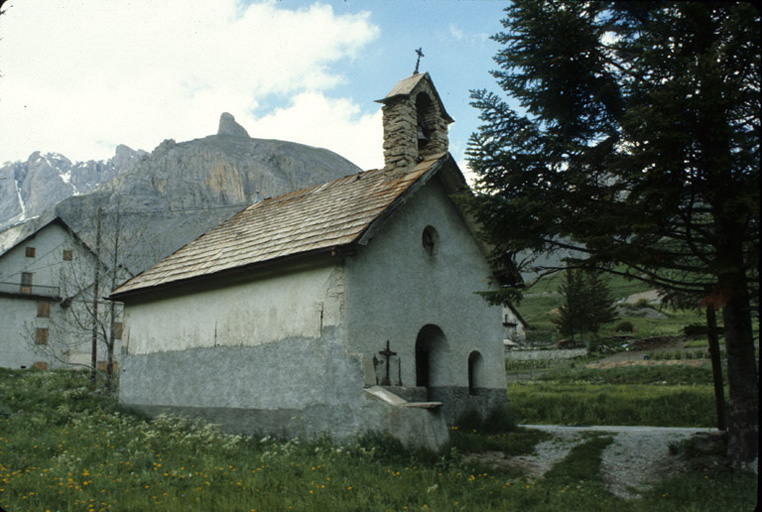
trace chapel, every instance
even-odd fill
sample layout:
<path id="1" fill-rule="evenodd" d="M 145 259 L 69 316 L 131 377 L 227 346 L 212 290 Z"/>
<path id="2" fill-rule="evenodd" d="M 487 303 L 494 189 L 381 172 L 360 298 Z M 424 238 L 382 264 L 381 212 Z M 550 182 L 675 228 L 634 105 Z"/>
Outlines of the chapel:
<path id="1" fill-rule="evenodd" d="M 397 83 L 383 99 L 384 167 L 351 175 L 323 184 L 258 201 L 113 291 L 111 298 L 125 303 L 121 366 L 120 402 L 154 416 L 166 412 L 205 418 L 231 432 L 310 438 L 326 433 L 341 442 L 367 432 L 388 432 L 409 445 L 442 446 L 459 416 L 471 410 L 485 414 L 506 404 L 503 340 L 506 336 L 501 307 L 488 304 L 479 294 L 499 287 L 473 220 L 458 205 L 457 196 L 471 192 L 448 148 L 447 126 L 452 122 L 428 73 L 417 73 Z"/>

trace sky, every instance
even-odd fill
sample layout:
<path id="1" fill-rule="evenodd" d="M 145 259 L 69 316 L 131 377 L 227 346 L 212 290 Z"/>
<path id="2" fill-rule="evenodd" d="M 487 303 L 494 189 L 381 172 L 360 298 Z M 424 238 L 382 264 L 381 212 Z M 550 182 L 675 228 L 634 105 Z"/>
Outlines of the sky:
<path id="1" fill-rule="evenodd" d="M 499 31 L 507 2 L 488 0 L 282 0 L 278 1 L 206 0 L 9 0 L 0 19 L 0 162 L 25 160 L 35 151 L 62 153 L 73 161 L 110 159 L 119 143 L 149 152 L 164 140 L 187 141 L 216 133 L 221 112 L 230 112 L 252 137 L 292 141 L 333 150 L 364 169 L 383 167 L 381 112 L 379 102 L 397 82 L 414 72 L 417 48 L 423 48 L 420 72 L 429 72 L 449 114 L 456 120 L 450 127 L 450 150 L 465 172 L 467 137 L 479 127 L 478 113 L 469 103 L 469 89 L 498 89 L 490 71 L 496 68 L 493 57 L 500 47 L 489 37 Z"/>

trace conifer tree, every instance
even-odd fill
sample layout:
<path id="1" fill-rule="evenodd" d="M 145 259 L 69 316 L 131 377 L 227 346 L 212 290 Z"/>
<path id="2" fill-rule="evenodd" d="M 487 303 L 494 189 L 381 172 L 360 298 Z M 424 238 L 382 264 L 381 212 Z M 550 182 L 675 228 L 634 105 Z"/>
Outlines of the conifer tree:
<path id="1" fill-rule="evenodd" d="M 587 333 L 597 334 L 602 325 L 613 321 L 616 317 L 613 301 L 608 285 L 599 272 L 567 268 L 564 281 L 558 289 L 564 298 L 564 303 L 559 309 L 559 316 L 553 319 L 561 335 L 566 336 L 575 342 L 575 335 Z"/>
<path id="2" fill-rule="evenodd" d="M 747 467 L 758 455 L 758 376 L 752 327 L 752 304 L 758 302 L 760 113 L 760 14 L 750 2 L 582 2 L 571 0 L 513 0 L 503 24 L 506 30 L 493 37 L 503 46 L 495 58 L 499 68 L 493 74 L 507 97 L 484 90 L 472 92 L 483 123 L 469 142 L 470 165 L 480 178 L 474 211 L 494 249 L 495 263 L 507 268 L 517 264 L 516 254 L 544 254 L 559 250 L 577 251 L 570 264 L 617 272 L 624 265 L 626 276 L 646 281 L 660 288 L 695 295 L 722 312 L 729 382 L 728 459 L 734 467 Z"/>
<path id="3" fill-rule="evenodd" d="M 607 281 L 604 277 L 601 272 L 593 271 L 585 272 L 587 307 L 587 311 L 585 331 L 597 334 L 603 325 L 612 322 L 616 319 L 616 310 L 613 304 L 614 301 Z"/>
<path id="4" fill-rule="evenodd" d="M 558 308 L 559 314 L 553 321 L 561 335 L 570 338 L 574 343 L 575 339 L 575 335 L 581 334 L 584 330 L 584 320 L 586 296 L 585 285 L 582 272 L 578 270 L 566 269 L 564 282 L 560 285 L 559 290 L 564 299 L 564 303 Z"/>

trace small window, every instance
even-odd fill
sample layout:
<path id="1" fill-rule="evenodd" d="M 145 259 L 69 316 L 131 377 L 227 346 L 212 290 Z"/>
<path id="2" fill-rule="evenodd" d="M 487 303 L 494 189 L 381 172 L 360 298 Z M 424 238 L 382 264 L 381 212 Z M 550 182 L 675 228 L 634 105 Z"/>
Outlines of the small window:
<path id="1" fill-rule="evenodd" d="M 123 331 L 123 323 L 121 322 L 116 322 L 115 321 L 113 331 L 115 340 L 116 339 L 122 339 Z"/>
<path id="2" fill-rule="evenodd" d="M 63 260 L 66 261 L 72 261 L 73 259 L 73 250 L 69 249 L 64 249 L 63 252 Z"/>
<path id="3" fill-rule="evenodd" d="M 469 355 L 468 362 L 468 387 L 469 395 L 473 396 L 477 394 L 477 390 L 481 385 L 483 363 L 483 359 L 481 355 L 478 351 L 474 351 Z"/>
<path id="4" fill-rule="evenodd" d="M 31 294 L 32 292 L 33 277 L 33 273 L 23 272 L 21 278 L 20 293 L 25 294 Z"/>
<path id="5" fill-rule="evenodd" d="M 25 253 L 26 257 L 33 258 L 36 256 L 36 248 L 34 247 L 26 247 L 25 249 Z"/>
<path id="6" fill-rule="evenodd" d="M 37 302 L 37 317 L 42 318 L 50 318 L 50 312 L 51 306 L 50 302 Z"/>
<path id="7" fill-rule="evenodd" d="M 97 363 L 97 367 L 98 371 L 105 372 L 107 371 L 108 366 L 108 362 L 103 360 L 99 360 Z M 112 361 L 112 369 L 115 374 L 118 368 L 118 364 L 116 361 Z"/>
<path id="8" fill-rule="evenodd" d="M 427 253 L 432 256 L 435 255 L 438 249 L 439 241 L 439 236 L 437 231 L 434 227 L 430 226 L 426 226 L 422 234 L 422 244 Z"/>
<path id="9" fill-rule="evenodd" d="M 47 345 L 49 340 L 49 328 L 36 328 L 36 344 L 41 345 Z"/>

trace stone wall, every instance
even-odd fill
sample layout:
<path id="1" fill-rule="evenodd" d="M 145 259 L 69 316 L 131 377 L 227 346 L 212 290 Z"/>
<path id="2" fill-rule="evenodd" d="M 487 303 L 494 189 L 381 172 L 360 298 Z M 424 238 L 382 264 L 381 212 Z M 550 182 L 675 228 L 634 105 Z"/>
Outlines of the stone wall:
<path id="1" fill-rule="evenodd" d="M 389 101 L 383 108 L 384 150 L 385 168 L 390 169 L 406 169 L 414 165 L 425 157 L 446 152 L 448 148 L 448 121 L 443 115 L 442 108 L 435 90 L 428 80 L 421 80 L 409 95 L 401 96 Z M 420 123 L 430 141 L 422 147 L 419 147 L 418 132 Z"/>
<path id="2" fill-rule="evenodd" d="M 587 348 L 580 348 L 576 349 L 562 349 L 540 350 L 514 350 L 506 351 L 505 355 L 507 359 L 522 360 L 542 360 L 571 359 L 587 355 Z"/>

